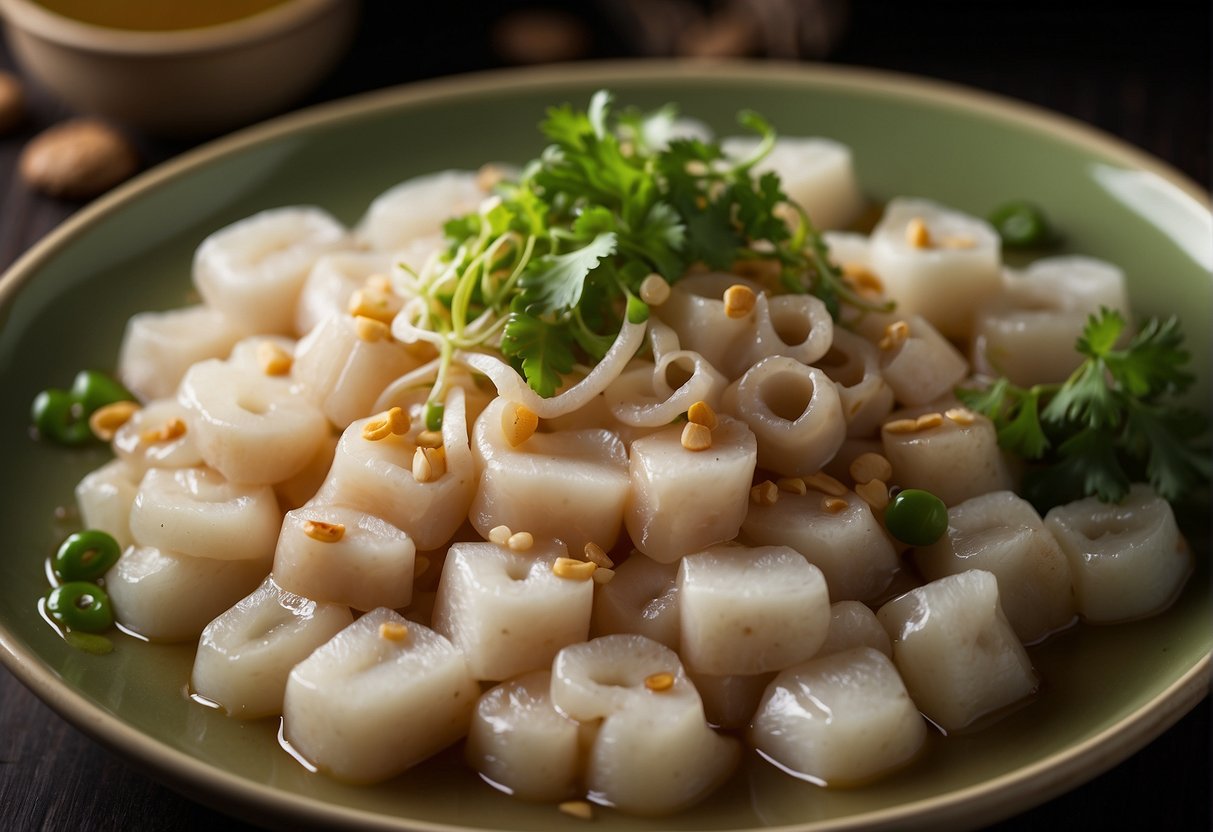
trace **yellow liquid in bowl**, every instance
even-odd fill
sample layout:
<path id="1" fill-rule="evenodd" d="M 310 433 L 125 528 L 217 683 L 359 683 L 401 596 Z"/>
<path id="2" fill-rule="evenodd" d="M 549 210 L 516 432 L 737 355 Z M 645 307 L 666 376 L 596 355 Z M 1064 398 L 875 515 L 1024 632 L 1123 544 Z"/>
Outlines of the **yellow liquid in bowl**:
<path id="1" fill-rule="evenodd" d="M 41 6 L 60 15 L 94 25 L 110 28 L 143 31 L 173 31 L 211 26 L 246 18 L 287 2 L 287 0 L 34 0 Z"/>

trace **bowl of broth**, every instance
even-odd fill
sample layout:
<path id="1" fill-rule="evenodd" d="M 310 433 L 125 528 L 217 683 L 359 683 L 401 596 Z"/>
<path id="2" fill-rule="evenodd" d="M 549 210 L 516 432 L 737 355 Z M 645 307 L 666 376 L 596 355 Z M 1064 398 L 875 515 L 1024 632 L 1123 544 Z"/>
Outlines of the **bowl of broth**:
<path id="1" fill-rule="evenodd" d="M 86 0 L 0 0 L 9 46 L 22 71 L 73 109 L 99 115 L 147 132 L 162 135 L 207 135 L 244 125 L 281 110 L 298 100 L 333 68 L 351 41 L 360 4 L 346 0 L 182 0 L 170 3 L 142 0 L 97 3 Z"/>

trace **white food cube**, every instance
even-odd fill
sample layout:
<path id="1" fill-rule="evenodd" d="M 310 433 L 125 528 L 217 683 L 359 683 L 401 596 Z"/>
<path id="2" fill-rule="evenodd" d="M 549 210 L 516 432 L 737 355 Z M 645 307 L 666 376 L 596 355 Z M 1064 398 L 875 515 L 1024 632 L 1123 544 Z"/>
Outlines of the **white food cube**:
<path id="1" fill-rule="evenodd" d="M 594 728 L 592 723 L 584 726 L 560 713 L 551 703 L 551 670 L 536 670 L 502 683 L 485 692 L 478 701 L 471 723 L 465 755 L 470 765 L 483 777 L 518 799 L 551 802 L 568 799 L 579 795 L 582 776 L 583 747 L 591 744 Z"/>
<path id="2" fill-rule="evenodd" d="M 971 334 L 974 311 L 978 305 L 999 291 L 1001 268 L 1000 240 L 994 229 L 984 221 L 926 200 L 898 198 L 888 202 L 883 218 L 871 234 L 871 267 L 883 282 L 890 297 L 896 301 L 900 315 L 921 315 L 947 337 L 966 338 Z M 914 235 L 913 230 L 918 223 L 924 228 L 924 235 Z"/>
<path id="3" fill-rule="evenodd" d="M 855 221 L 863 207 L 863 200 L 855 174 L 850 147 L 833 140 L 815 137 L 779 137 L 771 150 L 752 170 L 756 176 L 772 171 L 779 175 L 782 188 L 790 200 L 801 205 L 819 230 L 845 228 Z M 724 138 L 721 146 L 728 158 L 743 160 L 756 150 L 760 140 L 755 137 Z"/>
<path id="4" fill-rule="evenodd" d="M 1002 611 L 999 601 L 997 579 L 990 571 L 972 570 L 933 581 L 884 604 L 876 614 L 893 641 L 894 661 L 916 705 L 933 722 L 947 732 L 960 730 L 1035 693 L 1037 681 L 1031 662 Z"/>
<path id="5" fill-rule="evenodd" d="M 816 654 L 815 658 L 860 647 L 870 647 L 892 658 L 892 644 L 889 636 L 871 608 L 857 601 L 847 600 L 837 602 L 831 605 L 831 620 L 826 640 Z"/>
<path id="6" fill-rule="evenodd" d="M 208 623 L 256 588 L 269 572 L 270 562 L 268 558 L 248 560 L 223 560 L 185 555 L 145 546 L 131 546 L 125 550 L 115 565 L 105 575 L 105 586 L 112 603 L 116 620 L 120 625 L 153 641 L 174 642 L 196 639 Z"/>
<path id="7" fill-rule="evenodd" d="M 131 317 L 126 325 L 118 361 L 118 376 L 126 387 L 144 401 L 171 397 L 190 366 L 200 361 L 225 357 L 247 330 L 235 324 L 220 312 L 207 306 L 198 305 L 162 312 L 142 312 Z"/>
<path id="8" fill-rule="evenodd" d="M 446 544 L 465 520 L 476 488 L 474 464 L 468 442 L 464 392 L 458 386 L 449 392 L 445 402 L 442 430 L 444 473 L 423 483 L 414 476 L 413 467 L 418 448 L 417 438 L 424 426 L 420 420 L 414 420 L 407 434 L 391 434 L 375 440 L 364 435 L 364 429 L 382 417 L 374 416 L 352 422 L 343 433 L 338 443 L 329 474 L 314 498 L 314 502 L 354 506 L 382 518 L 408 534 L 421 551 L 435 549 Z"/>
<path id="9" fill-rule="evenodd" d="M 293 332 L 296 306 L 304 283 L 314 263 L 321 255 L 347 244 L 346 229 L 333 217 L 318 207 L 300 206 L 265 210 L 216 231 L 207 237 L 196 250 L 193 263 L 193 281 L 206 303 L 221 312 L 247 332 L 287 334 Z"/>
<path id="10" fill-rule="evenodd" d="M 498 681 L 531 670 L 549 668 L 556 653 L 568 644 L 584 641 L 588 635 L 594 587 L 592 580 L 557 576 L 553 571 L 557 559 L 567 555 L 564 546 L 557 541 L 518 553 L 492 543 L 456 543 L 450 547 L 439 583 L 433 618 L 433 628 L 447 637 L 466 655 L 471 673 L 478 679 Z"/>
<path id="11" fill-rule="evenodd" d="M 1013 481 L 998 441 L 993 423 L 985 416 L 963 408 L 947 408 L 935 426 L 920 425 L 915 427 L 905 424 L 916 420 L 895 412 L 881 429 L 883 452 L 893 467 L 893 480 L 905 488 L 921 489 L 933 493 L 948 507 L 989 492 L 1012 490 Z"/>
<path id="12" fill-rule="evenodd" d="M 289 478 L 305 467 L 328 437 L 328 422 L 318 408 L 298 394 L 287 378 L 269 376 L 258 370 L 217 360 L 208 360 L 191 366 L 182 380 L 178 398 L 187 411 L 186 422 L 201 455 L 207 464 L 234 482 L 270 484 Z"/>
<path id="13" fill-rule="evenodd" d="M 1086 621 L 1110 623 L 1150 616 L 1164 609 L 1175 599 L 1193 568 L 1192 554 L 1178 529 L 1171 506 L 1144 484 L 1133 484 L 1127 497 L 1118 504 L 1108 504 L 1091 497 L 1051 509 L 1045 517 L 1045 525 L 1057 540 L 1069 563 L 1079 612 Z"/>
<path id="14" fill-rule="evenodd" d="M 927 725 L 910 698 L 893 662 L 885 654 L 865 646 L 814 659 L 781 672 L 768 688 L 749 731 L 750 742 L 784 771 L 820 785 L 845 787 L 864 784 L 906 764 L 918 753 L 927 735 Z"/>
<path id="15" fill-rule="evenodd" d="M 133 469 L 120 459 L 115 459 L 88 474 L 76 485 L 74 494 L 84 528 L 103 530 L 114 538 L 122 549 L 133 543 L 129 525 L 130 513 L 138 487 L 138 479 Z"/>
<path id="16" fill-rule="evenodd" d="M 878 345 L 878 359 L 881 376 L 892 391 L 896 401 L 908 407 L 919 406 L 949 395 L 970 372 L 969 365 L 959 350 L 922 316 L 906 313 L 899 309 L 896 315 L 873 315 L 861 322 L 861 331 Z"/>
<path id="17" fill-rule="evenodd" d="M 790 547 L 776 546 L 750 548 L 726 545 L 683 557 L 678 576 L 682 655 L 688 666 L 697 672 L 715 675 L 755 674 L 785 668 L 811 658 L 825 640 L 831 619 L 828 592 L 823 572 Z"/>
<path id="18" fill-rule="evenodd" d="M 628 489 L 628 454 L 620 438 L 610 430 L 594 429 L 535 433 L 515 447 L 505 437 L 502 426 L 503 412 L 512 404 L 499 397 L 490 404 L 476 421 L 472 438 L 481 480 L 468 517 L 484 537 L 497 525 L 531 533 L 535 539 L 559 539 L 573 552 L 581 552 L 587 543 L 594 543 L 608 551 L 614 544 L 621 528 Z"/>
<path id="19" fill-rule="evenodd" d="M 643 635 L 673 649 L 678 649 L 680 638 L 680 625 L 678 603 L 677 563 L 660 563 L 639 552 L 633 552 L 624 562 L 615 567 L 613 579 L 596 587 L 592 618 L 592 631 L 595 636 L 619 633 L 633 633 Z"/>
<path id="20" fill-rule="evenodd" d="M 143 477 L 133 500 L 130 516 L 130 533 L 138 544 L 198 557 L 226 560 L 266 560 L 272 556 L 281 520 L 274 493 L 268 486 L 244 485 L 227 481 L 219 472 L 206 468 L 162 469 L 152 468 Z"/>
<path id="21" fill-rule="evenodd" d="M 852 491 L 841 497 L 832 497 L 814 489 L 806 489 L 804 495 L 782 490 L 774 504 L 751 504 L 742 529 L 745 541 L 760 545 L 778 545 L 791 547 L 822 571 L 829 588 L 831 600 L 874 600 L 887 588 L 900 567 L 899 557 L 868 504 Z M 836 500 L 846 504 L 840 509 Z"/>
<path id="22" fill-rule="evenodd" d="M 295 313 L 294 330 L 300 336 L 307 334 L 318 324 L 333 313 L 348 313 L 348 303 L 354 292 L 363 287 L 369 277 L 389 274 L 393 265 L 393 258 L 384 252 L 342 251 L 323 255 L 316 260 L 305 279 Z"/>
<path id="23" fill-rule="evenodd" d="M 951 507 L 948 512 L 948 529 L 944 536 L 934 544 L 916 549 L 914 557 L 920 572 L 929 580 L 973 569 L 987 570 L 997 576 L 1001 606 L 1021 642 L 1031 644 L 1074 622 L 1076 613 L 1071 582 L 1071 572 L 1065 556 L 1031 504 L 1009 491 L 999 491 L 975 497 Z"/>
<path id="24" fill-rule="evenodd" d="M 248 719 L 280 714 L 288 676 L 292 668 L 354 620 L 346 606 L 320 603 L 283 590 L 268 577 L 257 590 L 220 615 L 205 627 L 200 638 L 191 676 L 191 687 L 194 692 L 219 705 L 231 716 Z"/>
<path id="25" fill-rule="evenodd" d="M 345 605 L 361 611 L 378 607 L 403 608 L 411 602 L 416 548 L 413 541 L 406 533 L 380 518 L 351 507 L 319 504 L 311 504 L 287 513 L 277 541 L 273 571 L 277 582 L 285 589 L 315 600 Z"/>
<path id="26" fill-rule="evenodd" d="M 446 638 L 384 607 L 365 614 L 292 669 L 285 692 L 283 732 L 291 746 L 320 770 L 340 780 L 356 783 L 374 783 L 389 779 L 456 742 L 467 733 L 480 690 L 460 653 Z"/>
<path id="27" fill-rule="evenodd" d="M 1080 365 L 1085 357 L 1074 348 L 1089 317 L 1106 307 L 1127 314 L 1129 308 L 1124 273 L 1112 264 L 1082 256 L 1065 256 L 1040 259 L 1021 272 L 1007 270 L 1004 274 L 1001 291 L 977 311 L 972 351 L 975 370 L 986 375 L 1007 377 L 1016 385 L 1027 387 L 1039 383 L 1062 383 Z"/>
<path id="28" fill-rule="evenodd" d="M 557 654 L 552 667 L 551 700 L 559 711 L 578 721 L 603 720 L 587 756 L 586 785 L 589 792 L 627 813 L 650 815 L 666 814 L 692 805 L 718 786 L 735 767 L 738 756 L 737 742 L 717 735 L 707 724 L 699 694 L 688 679 L 676 652 L 639 635 L 610 635 L 566 647 Z"/>
<path id="29" fill-rule="evenodd" d="M 292 371 L 293 377 L 303 386 L 304 394 L 320 408 L 332 424 L 341 429 L 372 411 L 377 399 L 390 382 L 416 368 L 419 362 L 402 344 L 389 338 L 371 341 L 358 336 L 356 319 L 348 313 L 334 313 L 324 319 L 299 342 Z"/>
<path id="30" fill-rule="evenodd" d="M 684 555 L 733 538 L 737 535 L 747 511 L 753 474 L 757 463 L 757 442 L 752 432 L 743 422 L 721 415 L 712 434 L 712 447 L 703 451 L 690 451 L 681 445 L 682 425 L 674 425 L 632 442 L 629 468 L 631 485 L 627 500 L 626 527 L 635 546 L 652 559 L 667 563 L 676 561 Z"/>

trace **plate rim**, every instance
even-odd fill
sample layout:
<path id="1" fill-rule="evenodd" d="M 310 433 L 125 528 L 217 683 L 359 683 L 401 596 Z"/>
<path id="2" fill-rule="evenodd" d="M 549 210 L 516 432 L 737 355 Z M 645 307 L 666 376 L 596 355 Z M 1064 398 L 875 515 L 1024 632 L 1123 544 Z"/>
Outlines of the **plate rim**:
<path id="1" fill-rule="evenodd" d="M 644 80 L 716 79 L 827 87 L 847 91 L 909 97 L 915 101 L 961 109 L 1076 144 L 1126 166 L 1156 174 L 1208 212 L 1213 205 L 1209 191 L 1170 164 L 1121 139 L 1074 118 L 1017 99 L 938 79 L 863 67 L 785 64 L 756 61 L 711 61 L 646 59 L 573 63 L 477 72 L 402 84 L 310 106 L 212 140 L 157 165 L 79 210 L 18 257 L 0 277 L 0 307 L 66 244 L 130 202 L 224 156 L 297 133 L 399 108 L 480 95 L 503 89 L 531 91 L 577 83 L 610 83 Z M 452 832 L 474 828 L 388 816 L 286 792 L 230 773 L 162 743 L 95 704 L 62 681 L 40 656 L 17 640 L 0 621 L 0 663 L 57 714 L 158 781 L 214 808 L 277 827 L 288 821 L 352 824 L 367 829 L 415 829 L 424 832 Z M 866 829 L 929 823 L 942 828 L 992 822 L 1039 804 L 1096 777 L 1141 749 L 1194 708 L 1213 688 L 1213 650 L 1147 703 L 1085 741 L 1001 776 L 956 791 L 855 816 L 771 828 L 772 832 Z"/>

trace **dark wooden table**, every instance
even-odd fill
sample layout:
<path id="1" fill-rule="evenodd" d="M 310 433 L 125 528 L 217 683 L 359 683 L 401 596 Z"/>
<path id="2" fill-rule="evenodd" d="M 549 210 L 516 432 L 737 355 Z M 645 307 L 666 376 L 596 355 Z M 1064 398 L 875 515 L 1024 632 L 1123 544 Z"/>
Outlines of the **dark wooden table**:
<path id="1" fill-rule="evenodd" d="M 1180 3 L 1050 2 L 1043 0 L 977 3 L 961 0 L 904 3 L 852 0 L 848 26 L 834 39 L 828 61 L 906 71 L 966 84 L 1044 106 L 1100 128 L 1158 156 L 1207 187 L 1210 167 L 1210 6 L 1207 0 Z M 0 669 L 0 830 L 114 830 L 255 829 L 169 790 L 65 723 L 6 672 Z M 1068 829 L 1211 829 L 1211 702 L 1209 698 L 1147 748 L 1083 787 L 994 827 L 999 830 Z M 388 4 L 371 1 L 352 52 L 306 104 L 427 77 L 499 66 L 506 62 L 491 37 L 493 16 L 475 17 L 460 3 L 430 5 L 425 32 L 395 25 Z M 13 173 L 21 146 L 35 132 L 69 113 L 35 90 L 31 117 L 24 130 L 0 140 L 0 269 L 82 206 L 35 195 Z M 565 5 L 587 23 L 586 57 L 629 56 L 643 51 L 609 0 Z M 196 143 L 134 136 L 147 165 L 170 158 Z M 531 4 L 499 2 L 497 15 Z M 0 68 L 13 68 L 8 51 L 0 48 Z"/>

